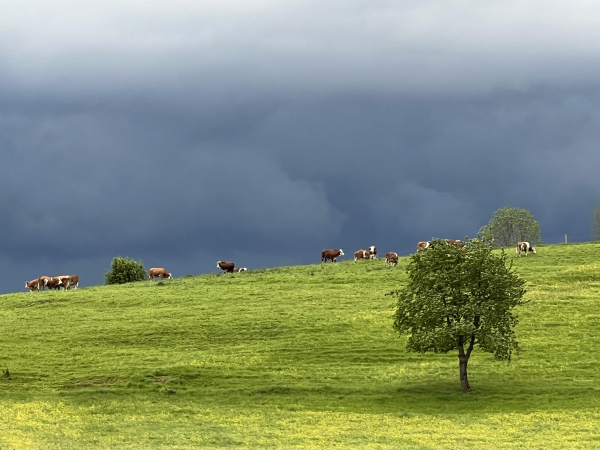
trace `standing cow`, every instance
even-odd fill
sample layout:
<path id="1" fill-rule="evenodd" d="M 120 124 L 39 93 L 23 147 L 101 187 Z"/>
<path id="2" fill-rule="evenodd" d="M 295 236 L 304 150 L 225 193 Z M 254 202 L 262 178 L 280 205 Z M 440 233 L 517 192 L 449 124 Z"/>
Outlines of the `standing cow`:
<path id="1" fill-rule="evenodd" d="M 387 252 L 385 256 L 386 262 L 386 266 L 390 266 L 391 265 L 395 267 L 397 266 L 398 261 L 398 257 L 397 253 L 393 252 Z"/>
<path id="2" fill-rule="evenodd" d="M 329 249 L 327 250 L 323 250 L 321 254 L 321 264 L 330 260 L 335 263 L 338 257 L 340 256 L 344 256 L 344 253 L 342 249 Z"/>
<path id="3" fill-rule="evenodd" d="M 58 277 L 49 277 L 45 282 L 45 287 L 48 287 L 49 290 L 59 290 L 60 288 L 63 284 L 62 280 Z"/>
<path id="4" fill-rule="evenodd" d="M 521 257 L 521 253 L 525 253 L 526 257 L 529 251 L 530 252 L 536 255 L 536 251 L 534 247 L 528 242 L 518 242 L 516 246 L 516 253 L 517 257 Z"/>
<path id="5" fill-rule="evenodd" d="M 217 264 L 217 268 L 218 268 L 224 271 L 222 272 L 229 273 L 233 273 L 235 266 L 236 265 L 232 262 L 228 262 L 218 261 Z"/>
<path id="6" fill-rule="evenodd" d="M 149 271 L 149 280 L 154 280 L 155 278 L 168 279 L 173 279 L 172 275 L 163 268 L 151 268 Z"/>
<path id="7" fill-rule="evenodd" d="M 355 262 L 359 259 L 371 259 L 371 254 L 370 252 L 366 250 L 361 249 L 355 252 L 354 253 L 354 262 Z"/>
<path id="8" fill-rule="evenodd" d="M 377 248 L 374 246 L 370 246 L 369 249 L 370 255 L 370 259 L 377 259 Z"/>

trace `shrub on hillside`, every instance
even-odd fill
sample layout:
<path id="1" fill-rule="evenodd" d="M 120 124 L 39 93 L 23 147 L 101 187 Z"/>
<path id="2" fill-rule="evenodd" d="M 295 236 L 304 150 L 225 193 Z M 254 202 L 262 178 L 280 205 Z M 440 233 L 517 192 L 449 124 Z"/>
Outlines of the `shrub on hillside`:
<path id="1" fill-rule="evenodd" d="M 145 268 L 142 262 L 133 260 L 127 257 L 116 257 L 112 259 L 111 269 L 106 271 L 105 276 L 105 281 L 107 285 L 114 284 L 122 284 L 137 281 L 144 281 L 147 277 Z"/>

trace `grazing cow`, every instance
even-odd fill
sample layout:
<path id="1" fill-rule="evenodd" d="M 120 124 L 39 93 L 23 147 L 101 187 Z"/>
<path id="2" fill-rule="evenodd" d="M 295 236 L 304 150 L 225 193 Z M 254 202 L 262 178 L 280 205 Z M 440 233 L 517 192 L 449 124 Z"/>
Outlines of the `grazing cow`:
<path id="1" fill-rule="evenodd" d="M 370 252 L 366 250 L 361 249 L 356 252 L 354 252 L 354 262 L 355 262 L 359 259 L 369 259 L 371 258 L 371 254 Z"/>
<path id="2" fill-rule="evenodd" d="M 419 251 L 423 251 L 431 247 L 431 241 L 426 241 L 428 242 L 423 241 L 419 241 L 417 245 L 417 252 Z"/>
<path id="3" fill-rule="evenodd" d="M 62 280 L 58 277 L 51 277 L 46 280 L 45 281 L 45 286 L 50 290 L 54 289 L 58 290 L 63 284 Z"/>
<path id="4" fill-rule="evenodd" d="M 369 249 L 370 255 L 370 259 L 377 259 L 377 248 L 374 246 L 370 246 Z"/>
<path id="5" fill-rule="evenodd" d="M 226 262 L 218 261 L 217 263 L 217 267 L 227 273 L 233 273 L 235 265 L 233 262 Z"/>
<path id="6" fill-rule="evenodd" d="M 249 270 L 246 268 L 234 268 L 233 271 L 235 273 L 243 272 Z"/>
<path id="7" fill-rule="evenodd" d="M 321 264 L 330 260 L 335 263 L 338 257 L 340 256 L 344 256 L 344 253 L 342 249 L 329 249 L 327 250 L 323 250 L 321 254 Z"/>
<path id="8" fill-rule="evenodd" d="M 35 290 L 40 290 L 40 283 L 39 279 L 36 279 L 31 281 L 25 282 L 25 287 L 29 289 L 30 291 L 31 292 Z"/>
<path id="9" fill-rule="evenodd" d="M 529 251 L 530 252 L 536 254 L 536 251 L 534 247 L 527 242 L 518 242 L 516 246 L 516 253 L 517 257 L 520 257 L 521 253 L 525 253 L 526 257 Z"/>
<path id="10" fill-rule="evenodd" d="M 155 278 L 168 279 L 173 279 L 172 275 L 165 270 L 167 269 L 161 268 L 151 268 L 149 271 L 149 280 L 154 280 Z"/>
<path id="11" fill-rule="evenodd" d="M 387 252 L 385 256 L 386 262 L 386 266 L 392 265 L 393 267 L 397 266 L 398 261 L 398 257 L 397 253 L 393 252 Z"/>

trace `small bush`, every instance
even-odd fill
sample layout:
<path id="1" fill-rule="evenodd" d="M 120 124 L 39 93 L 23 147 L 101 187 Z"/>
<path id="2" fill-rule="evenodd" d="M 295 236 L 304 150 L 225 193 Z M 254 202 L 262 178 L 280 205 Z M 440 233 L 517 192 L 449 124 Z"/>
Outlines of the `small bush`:
<path id="1" fill-rule="evenodd" d="M 116 257 L 112 259 L 111 269 L 106 271 L 105 276 L 105 281 L 107 285 L 114 284 L 122 284 L 137 281 L 144 281 L 147 277 L 144 265 L 141 261 L 136 261 L 129 258 Z"/>

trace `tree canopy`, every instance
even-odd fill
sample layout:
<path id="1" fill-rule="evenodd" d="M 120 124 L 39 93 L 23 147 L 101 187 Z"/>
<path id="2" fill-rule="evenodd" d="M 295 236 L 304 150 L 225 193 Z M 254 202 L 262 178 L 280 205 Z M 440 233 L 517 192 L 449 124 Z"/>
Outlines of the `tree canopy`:
<path id="1" fill-rule="evenodd" d="M 510 246 L 523 241 L 529 242 L 533 244 L 541 242 L 541 232 L 539 224 L 528 210 L 520 208 L 505 207 L 495 211 L 492 218 L 488 224 L 480 229 L 480 235 L 485 236 L 492 240 L 494 246 Z"/>
<path id="2" fill-rule="evenodd" d="M 400 334 L 409 334 L 406 347 L 408 351 L 444 353 L 454 350 L 458 350 L 460 383 L 463 391 L 471 391 L 467 374 L 467 365 L 475 345 L 481 350 L 493 354 L 496 359 L 509 361 L 513 352 L 519 349 L 514 330 L 519 318 L 513 313 L 513 308 L 523 303 L 524 282 L 506 262 L 507 256 L 504 252 L 493 252 L 491 244 L 481 239 L 472 239 L 463 247 L 452 245 L 442 240 L 434 240 L 427 251 L 414 253 L 407 267 L 408 282 L 405 287 L 392 293 L 398 298 L 394 318 L 394 328 Z"/>
<path id="3" fill-rule="evenodd" d="M 105 281 L 107 285 L 112 284 L 122 284 L 137 281 L 142 281 L 146 279 L 146 273 L 144 265 L 141 261 L 136 261 L 127 257 L 114 257 L 111 264 L 111 269 L 105 272 Z"/>

